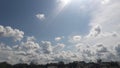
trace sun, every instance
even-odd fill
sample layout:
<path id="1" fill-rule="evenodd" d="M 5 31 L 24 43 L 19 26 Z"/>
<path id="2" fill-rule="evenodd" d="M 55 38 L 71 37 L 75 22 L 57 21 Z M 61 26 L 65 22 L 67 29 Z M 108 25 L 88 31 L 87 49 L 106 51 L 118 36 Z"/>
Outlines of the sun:
<path id="1" fill-rule="evenodd" d="M 71 1 L 72 0 L 59 0 L 62 2 L 60 3 L 64 5 L 64 6 L 68 5 Z"/>
<path id="2" fill-rule="evenodd" d="M 59 9 L 63 10 L 67 5 L 71 3 L 71 0 L 59 0 Z"/>

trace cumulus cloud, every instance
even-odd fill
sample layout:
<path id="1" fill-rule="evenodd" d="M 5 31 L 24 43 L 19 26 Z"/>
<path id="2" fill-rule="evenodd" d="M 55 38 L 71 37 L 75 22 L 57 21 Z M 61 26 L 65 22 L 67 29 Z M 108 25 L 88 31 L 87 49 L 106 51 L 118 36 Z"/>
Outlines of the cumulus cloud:
<path id="1" fill-rule="evenodd" d="M 55 41 L 60 41 L 61 39 L 61 37 L 57 37 L 56 36 Z"/>
<path id="2" fill-rule="evenodd" d="M 91 61 L 89 60 L 96 61 L 98 59 L 102 59 L 104 61 L 113 61 L 117 60 L 117 56 L 118 58 L 117 54 L 116 56 L 114 50 L 116 49 L 111 50 L 111 47 L 107 47 L 106 45 L 102 44 L 89 45 L 89 48 L 87 45 L 83 44 L 79 43 L 81 44 L 77 44 L 76 46 L 78 53 L 78 54 L 82 59 L 80 60 L 87 61 Z"/>
<path id="3" fill-rule="evenodd" d="M 57 45 L 53 47 L 53 49 L 55 53 L 61 50 L 65 47 L 65 44 L 58 43 Z"/>
<path id="4" fill-rule="evenodd" d="M 59 43 L 55 45 L 51 45 L 53 44 L 49 41 L 41 41 L 41 43 L 39 43 L 35 42 L 35 37 L 31 36 L 33 37 L 28 37 L 30 36 L 26 37 L 26 40 L 20 42 L 20 44 L 14 45 L 13 46 L 5 45 L 4 43 L 0 43 L 0 62 L 4 62 L 5 61 L 12 64 L 21 63 L 27 63 L 29 64 L 31 62 L 35 63 L 44 64 L 52 62 L 57 62 L 63 60 L 65 61 L 70 60 L 66 58 L 69 57 L 69 59 L 72 54 L 71 55 L 66 52 L 61 52 L 62 50 L 65 46 L 65 44 Z M 68 55 L 70 56 L 67 56 Z"/>
<path id="5" fill-rule="evenodd" d="M 118 44 L 115 48 L 115 50 L 118 56 L 120 56 L 120 44 Z"/>
<path id="6" fill-rule="evenodd" d="M 98 47 L 97 51 L 100 53 L 104 53 L 107 52 L 107 48 L 105 47 L 103 46 L 105 45 L 99 44 L 96 46 Z"/>
<path id="7" fill-rule="evenodd" d="M 90 24 L 91 25 L 91 29 L 88 35 L 82 39 L 80 44 L 85 44 L 83 45 L 79 45 L 79 46 L 77 45 L 79 51 L 82 52 L 82 51 L 85 52 L 85 53 L 82 53 L 83 55 L 87 57 L 90 59 L 95 58 L 92 60 L 99 58 L 100 58 L 106 61 L 111 61 L 109 60 L 116 61 L 114 60 L 118 61 L 120 61 L 116 59 L 118 59 L 119 50 L 116 48 L 119 48 L 119 44 L 118 46 L 117 42 L 118 44 L 120 39 L 119 32 L 120 34 L 119 29 L 120 29 L 119 24 L 120 26 L 119 21 L 119 16 L 120 18 L 119 11 L 120 6 L 119 8 L 120 1 L 118 0 L 105 0 L 97 1 L 99 0 L 95 1 L 95 2 L 99 3 L 94 5 L 96 5 L 94 11 L 93 10 L 91 15 L 92 17 Z M 87 55 L 93 55 L 90 57 L 83 54 L 87 53 Z M 101 43 L 103 44 L 98 44 Z"/>
<path id="8" fill-rule="evenodd" d="M 71 36 L 69 39 L 69 42 L 76 43 L 80 42 L 82 37 L 79 35 L 73 35 L 75 36 Z"/>
<path id="9" fill-rule="evenodd" d="M 103 0 L 97 1 L 99 0 L 93 2 L 95 2 L 94 4 L 96 5 L 94 11 L 90 11 L 93 13 L 91 14 L 92 18 L 90 22 L 91 28 L 91 29 L 88 35 L 87 36 L 83 36 L 80 42 L 76 44 L 77 51 L 79 51 L 79 55 L 81 55 L 82 59 L 87 60 L 93 60 L 101 58 L 102 59 L 105 61 L 120 61 L 118 60 L 117 60 L 119 56 L 119 44 L 118 44 L 120 39 L 119 32 L 120 34 L 119 29 L 120 29 L 119 24 L 120 26 L 119 21 L 119 7 L 120 1 L 118 0 Z M 96 3 L 98 4 L 95 4 Z M 87 58 L 84 58 L 85 57 Z"/>
<path id="10" fill-rule="evenodd" d="M 14 29 L 9 26 L 3 27 L 5 26 L 0 25 L 0 37 L 11 37 L 16 41 L 20 41 L 24 36 L 24 32 L 17 29 Z"/>
<path id="11" fill-rule="evenodd" d="M 95 37 L 98 36 L 101 32 L 101 27 L 98 25 L 97 25 L 93 27 L 92 28 L 90 31 L 89 35 L 87 36 L 91 37 Z"/>
<path id="12" fill-rule="evenodd" d="M 35 41 L 27 40 L 26 42 L 22 42 L 20 47 L 23 47 L 21 49 L 25 48 L 26 50 L 29 49 L 27 50 L 33 49 L 31 50 L 38 48 L 40 48 L 38 43 L 33 42 Z"/>
<path id="13" fill-rule="evenodd" d="M 69 51 L 59 51 L 56 53 L 54 52 L 53 54 L 53 49 L 55 52 L 55 49 L 59 49 L 62 48 L 60 49 L 64 48 L 65 45 L 64 44 L 60 44 L 60 43 L 55 46 L 53 46 L 52 47 L 51 42 L 47 41 L 42 41 L 42 43 L 38 46 L 39 45 L 34 43 L 36 42 L 32 41 L 27 40 L 27 41 L 22 44 L 14 46 L 13 47 L 7 46 L 4 44 L 0 44 L 1 48 L 0 46 L 0 55 L 1 53 L 0 58 L 0 62 L 4 61 L 8 61 L 7 62 L 12 64 L 21 63 L 27 63 L 29 64 L 31 62 L 39 64 L 44 64 L 54 62 L 62 61 L 66 62 L 66 63 L 74 60 L 78 60 L 77 55 Z M 41 51 L 41 53 L 39 52 L 37 52 L 37 50 Z"/>
<path id="14" fill-rule="evenodd" d="M 100 58 L 105 60 L 103 61 L 108 61 L 117 60 L 119 55 L 119 45 L 117 43 L 119 42 L 120 38 L 119 34 L 115 33 L 117 32 L 111 33 L 101 33 L 102 29 L 99 30 L 99 27 L 97 27 L 93 29 L 94 31 L 92 32 L 96 31 L 100 32 L 98 36 L 97 34 L 96 37 L 87 37 L 87 39 L 84 35 L 81 39 L 81 36 L 77 35 L 76 35 L 71 38 L 75 41 L 72 42 L 75 42 L 74 45 L 77 48 L 72 48 L 72 50 L 64 50 L 67 45 L 60 43 L 56 43 L 58 44 L 54 45 L 49 41 L 43 41 L 40 43 L 35 42 L 35 37 L 27 37 L 25 41 L 23 43 L 23 40 L 20 44 L 11 46 L 6 45 L 2 43 L 0 45 L 0 61 L 6 61 L 13 64 L 18 63 L 28 63 L 32 62 L 40 64 L 44 64 L 48 63 L 53 62 L 63 61 L 67 63 L 69 62 L 81 60 L 79 61 L 91 61 L 89 60 L 97 61 L 95 60 Z M 92 36 L 91 34 L 90 36 Z M 76 42 L 77 40 L 77 44 Z"/>
<path id="15" fill-rule="evenodd" d="M 63 36 L 61 37 L 57 37 L 56 36 L 55 41 L 60 41 L 65 37 Z"/>
<path id="16" fill-rule="evenodd" d="M 33 36 L 29 37 L 27 37 L 27 41 L 35 41 L 37 39 Z"/>
<path id="17" fill-rule="evenodd" d="M 41 20 L 44 20 L 45 18 L 45 14 L 37 14 L 36 17 Z"/>
<path id="18" fill-rule="evenodd" d="M 119 32 L 120 26 L 119 27 L 120 23 L 119 24 L 120 18 L 119 20 L 120 14 L 119 15 L 120 10 L 120 1 L 118 0 L 100 0 L 104 3 L 109 3 L 105 5 L 101 4 L 100 6 L 100 3 L 98 7 L 96 4 L 97 8 L 97 9 L 92 12 L 92 19 L 90 25 L 94 26 L 99 25 L 101 25 L 104 30 L 102 31 L 104 32 L 108 31 L 107 32 L 115 31 Z"/>
<path id="19" fill-rule="evenodd" d="M 47 54 L 51 54 L 53 49 L 52 46 L 51 42 L 47 41 L 42 41 L 42 44 L 41 44 L 43 52 Z"/>
<path id="20" fill-rule="evenodd" d="M 88 61 L 93 60 L 91 61 L 96 61 L 96 59 L 102 59 L 105 61 L 120 61 L 120 60 L 118 60 L 120 56 L 120 45 L 119 43 L 120 37 L 119 33 L 120 35 L 119 28 L 120 30 L 120 25 L 119 21 L 120 21 L 119 17 L 120 17 L 119 11 L 120 5 L 119 7 L 120 1 L 118 0 L 95 0 L 97 1 L 91 0 L 89 1 L 93 2 L 95 9 L 92 9 L 91 13 L 92 19 L 90 20 L 90 24 L 91 28 L 89 33 L 85 36 L 75 35 L 70 37 L 69 40 L 68 45 L 62 43 L 58 43 L 55 45 L 51 44 L 53 43 L 49 41 L 43 41 L 40 43 L 35 42 L 35 38 L 33 37 L 27 37 L 27 40 L 23 42 L 23 41 L 19 43 L 21 44 L 11 46 L 3 44 L 2 42 L 0 45 L 0 62 L 5 61 L 7 61 L 11 63 L 20 63 L 20 62 L 24 63 L 28 63 L 32 62 L 37 63 L 46 63 L 62 61 L 67 62 L 76 61 L 80 60 L 81 61 Z M 12 29 L 14 28 L 8 27 L 0 26 L 0 37 L 11 37 L 15 40 L 20 40 L 23 38 L 24 32 L 17 29 Z M 45 15 L 43 14 L 38 14 L 37 17 L 41 20 L 45 19 Z M 57 37 L 56 36 L 55 41 L 59 41 L 63 38 L 61 37 Z M 73 45 L 73 48 L 67 50 L 64 48 L 69 47 L 72 45 Z M 71 42 L 74 43 L 74 44 L 71 44 Z M 69 45 L 70 43 L 71 45 Z"/>

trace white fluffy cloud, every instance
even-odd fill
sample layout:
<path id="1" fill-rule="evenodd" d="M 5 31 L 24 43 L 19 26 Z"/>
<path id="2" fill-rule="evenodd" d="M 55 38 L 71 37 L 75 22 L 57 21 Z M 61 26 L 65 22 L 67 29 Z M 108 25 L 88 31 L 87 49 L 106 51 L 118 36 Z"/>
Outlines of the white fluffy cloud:
<path id="1" fill-rule="evenodd" d="M 64 62 L 79 61 L 77 60 L 86 61 L 91 61 L 89 60 L 97 61 L 95 60 L 100 58 L 105 60 L 103 61 L 112 61 L 114 60 L 119 61 L 117 60 L 119 57 L 119 46 L 118 41 L 119 43 L 120 38 L 119 34 L 115 33 L 101 32 L 103 30 L 98 27 L 94 28 L 93 28 L 89 34 L 87 34 L 90 36 L 83 36 L 81 39 L 81 36 L 77 35 L 72 37 L 72 39 L 75 40 L 71 42 L 75 42 L 74 45 L 77 48 L 72 48 L 72 50 L 65 50 L 64 52 L 65 47 L 67 47 L 67 45 L 60 43 L 54 45 L 49 41 L 43 41 L 40 43 L 35 42 L 35 38 L 33 37 L 27 37 L 26 41 L 23 42 L 23 41 L 19 44 L 17 45 L 9 46 L 2 43 L 0 45 L 0 62 L 5 61 L 6 61 L 13 64 L 18 63 L 28 63 L 32 62 L 42 64 L 53 62 L 64 61 Z M 95 35 L 95 37 L 92 36 L 94 36 L 94 32 L 100 35 Z M 93 35 L 89 35 L 92 31 L 93 33 Z"/>
<path id="2" fill-rule="evenodd" d="M 79 35 L 73 35 L 75 36 L 71 36 L 69 39 L 69 42 L 76 43 L 80 42 L 81 40 L 81 36 Z"/>
<path id="3" fill-rule="evenodd" d="M 52 42 L 48 41 L 43 41 L 40 43 L 35 42 L 35 38 L 33 37 L 27 37 L 27 40 L 23 42 L 23 41 L 19 43 L 21 44 L 10 46 L 6 45 L 2 43 L 0 45 L 0 62 L 5 61 L 12 63 L 20 63 L 18 62 L 27 63 L 33 62 L 36 63 L 46 63 L 62 61 L 66 62 L 75 61 L 79 61 L 77 60 L 84 61 L 89 61 L 91 60 L 96 61 L 96 59 L 102 59 L 105 61 L 120 61 L 119 59 L 120 55 L 120 46 L 119 42 L 120 38 L 120 33 L 119 28 L 120 30 L 120 25 L 119 20 L 120 22 L 119 16 L 120 18 L 119 10 L 120 6 L 120 1 L 118 0 L 99 0 L 93 1 L 95 0 L 90 0 L 91 2 L 94 1 L 94 4 L 93 2 L 95 9 L 91 13 L 92 18 L 90 22 L 91 28 L 90 33 L 89 31 L 88 35 L 84 36 L 77 35 L 70 37 L 69 42 L 66 42 L 70 44 L 72 43 L 70 42 L 75 43 L 71 45 L 73 45 L 73 49 L 72 47 L 71 50 L 67 50 L 64 48 L 69 47 L 71 46 L 60 43 L 55 44 L 57 45 L 53 45 Z M 24 32 L 20 31 L 20 30 L 9 27 L 0 26 L 0 37 L 11 37 L 15 40 L 20 40 L 23 38 Z M 38 14 L 37 17 L 41 20 L 45 19 L 45 18 L 44 14 Z M 59 41 L 63 38 L 59 37 L 57 37 L 56 36 L 55 41 Z M 95 3 L 96 2 L 98 3 Z"/>
<path id="4" fill-rule="evenodd" d="M 88 37 L 95 37 L 99 35 L 100 33 L 101 35 L 101 27 L 98 25 L 95 26 L 91 28 L 93 29 L 91 29 L 89 34 Z"/>
<path id="5" fill-rule="evenodd" d="M 52 46 L 51 42 L 47 41 L 42 41 L 42 46 L 41 44 L 43 52 L 46 54 L 51 54 L 53 49 Z"/>
<path id="6" fill-rule="evenodd" d="M 105 61 L 120 61 L 118 60 L 117 60 L 119 56 L 119 44 L 118 44 L 120 39 L 120 35 L 119 37 L 120 31 L 119 32 L 120 27 L 119 25 L 120 25 L 119 21 L 120 21 L 119 17 L 120 17 L 119 13 L 119 9 L 120 1 L 118 0 L 96 0 L 98 1 L 94 1 L 95 3 L 93 4 L 95 4 L 94 8 L 95 8 L 91 15 L 92 17 L 91 22 L 90 20 L 91 29 L 88 35 L 87 36 L 83 36 L 83 37 L 80 42 L 76 44 L 76 47 L 80 54 L 83 58 L 85 60 L 93 60 L 101 58 L 102 59 Z M 90 0 L 92 1 L 94 0 Z M 87 58 L 84 58 L 85 57 Z"/>
<path id="7" fill-rule="evenodd" d="M 45 14 L 37 14 L 36 17 L 41 20 L 44 20 L 45 18 Z"/>
<path id="8" fill-rule="evenodd" d="M 96 5 L 97 7 L 96 11 L 95 9 L 93 13 L 92 11 L 92 19 L 90 25 L 94 26 L 98 25 L 102 25 L 101 26 L 103 30 L 103 32 L 107 32 L 105 31 L 110 32 L 115 31 L 120 32 L 119 29 L 120 31 L 120 25 L 119 20 L 120 22 L 119 16 L 120 18 L 120 12 L 119 14 L 120 10 L 120 1 L 118 0 L 100 0 L 104 3 L 108 2 L 107 3 L 109 4 L 102 5 L 104 4 L 99 5 L 101 4 Z"/>
<path id="9" fill-rule="evenodd" d="M 56 36 L 55 41 L 60 41 L 65 37 L 63 36 L 61 37 L 57 37 Z"/>
<path id="10" fill-rule="evenodd" d="M 43 41 L 39 44 L 32 40 L 28 39 L 26 41 L 21 43 L 20 45 L 16 45 L 11 47 L 2 43 L 0 45 L 0 55 L 1 53 L 0 58 L 0 62 L 7 61 L 7 62 L 12 64 L 21 63 L 26 63 L 30 64 L 28 63 L 32 62 L 40 64 L 44 64 L 52 62 L 56 62 L 60 61 L 69 62 L 75 60 L 77 60 L 78 59 L 76 55 L 73 53 L 69 51 L 62 51 L 62 50 L 65 46 L 64 44 L 60 44 L 60 43 L 54 46 L 50 43 L 52 42 L 47 41 Z M 33 37 L 29 37 L 27 38 L 31 38 Z M 54 52 L 55 51 L 57 52 Z"/>
<path id="11" fill-rule="evenodd" d="M 0 43 L 0 62 L 4 62 L 5 61 L 12 64 L 21 63 L 28 63 L 32 62 L 42 64 L 53 62 L 53 61 L 56 62 L 60 61 L 62 59 L 66 59 L 67 57 L 67 55 L 65 54 L 63 56 L 61 52 L 62 50 L 65 46 L 64 44 L 59 43 L 56 45 L 51 45 L 53 44 L 49 41 L 43 41 L 40 43 L 35 42 L 36 38 L 35 40 L 35 37 L 31 36 L 33 37 L 26 37 L 26 40 L 20 42 L 20 44 L 14 45 L 13 46 L 5 45 L 4 43 Z M 9 31 L 7 32 L 8 26 L 7 28 L 2 26 L 1 25 L 1 30 L 0 30 L 2 38 L 3 37 L 8 37 L 12 35 Z M 13 30 L 10 26 L 9 29 L 10 29 L 12 30 L 9 30 L 14 32 L 14 28 Z M 67 52 L 63 52 L 65 53 Z M 61 56 L 63 57 L 60 57 Z"/>
<path id="12" fill-rule="evenodd" d="M 65 44 L 58 43 L 57 45 L 53 47 L 53 49 L 55 53 L 61 50 L 65 47 Z"/>
<path id="13" fill-rule="evenodd" d="M 118 0 L 101 0 L 101 2 L 100 0 L 101 4 L 96 4 L 96 6 L 94 6 L 98 9 L 94 9 L 94 10 L 91 15 L 92 17 L 90 24 L 92 26 L 89 34 L 87 36 L 89 37 L 84 37 L 86 38 L 82 39 L 82 43 L 83 43 L 87 46 L 85 47 L 89 46 L 89 50 L 91 54 L 92 52 L 93 56 L 91 56 L 95 59 L 96 58 L 101 58 L 107 61 L 109 61 L 109 59 L 113 61 L 120 61 L 116 59 L 118 59 L 118 56 L 115 54 L 119 53 L 118 49 L 116 48 L 119 48 L 119 45 L 118 44 L 120 39 L 119 32 L 120 34 L 119 29 L 120 29 L 119 25 L 120 25 L 119 21 L 120 21 L 119 17 L 120 17 L 119 13 L 120 9 L 119 11 L 120 6 L 118 5 L 120 5 L 120 1 Z M 98 3 L 100 1 L 94 1 Z M 98 43 L 102 43 L 103 44 L 98 44 Z M 117 44 L 118 46 L 116 46 Z"/>
<path id="14" fill-rule="evenodd" d="M 5 26 L 0 25 L 0 37 L 12 37 L 16 42 L 17 40 L 20 41 L 24 36 L 24 32 L 17 29 L 14 29 L 9 26 L 3 27 Z"/>

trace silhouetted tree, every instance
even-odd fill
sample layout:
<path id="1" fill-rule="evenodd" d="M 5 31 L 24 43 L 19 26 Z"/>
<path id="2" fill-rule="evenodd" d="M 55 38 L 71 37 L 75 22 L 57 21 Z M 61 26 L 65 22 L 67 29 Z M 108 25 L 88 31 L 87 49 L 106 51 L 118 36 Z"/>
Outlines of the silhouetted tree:
<path id="1" fill-rule="evenodd" d="M 6 62 L 2 62 L 1 64 L 0 62 L 0 68 L 12 68 L 12 65 L 11 65 Z"/>
<path id="2" fill-rule="evenodd" d="M 65 63 L 61 61 L 57 63 L 52 63 L 44 65 L 39 65 L 34 63 L 30 63 L 30 65 L 21 63 L 13 65 L 11 65 L 5 62 L 0 63 L 0 68 L 120 68 L 120 64 L 117 62 L 103 62 L 100 60 L 99 59 L 97 63 L 92 62 L 86 63 L 84 61 L 80 62 L 76 61 L 72 62 L 73 63 L 63 64 Z"/>
<path id="3" fill-rule="evenodd" d="M 97 59 L 97 63 L 99 64 L 103 61 L 101 59 Z"/>

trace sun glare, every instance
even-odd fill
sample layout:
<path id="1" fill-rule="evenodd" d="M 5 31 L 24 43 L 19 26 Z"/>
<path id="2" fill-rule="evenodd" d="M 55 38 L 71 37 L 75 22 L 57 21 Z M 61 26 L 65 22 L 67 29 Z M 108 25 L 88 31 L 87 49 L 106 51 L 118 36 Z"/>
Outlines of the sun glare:
<path id="1" fill-rule="evenodd" d="M 68 5 L 71 1 L 72 0 L 60 0 L 61 2 L 64 6 Z"/>
<path id="2" fill-rule="evenodd" d="M 57 0 L 58 5 L 54 11 L 54 15 L 56 16 L 63 10 L 65 10 L 63 9 L 71 3 L 71 0 Z"/>

